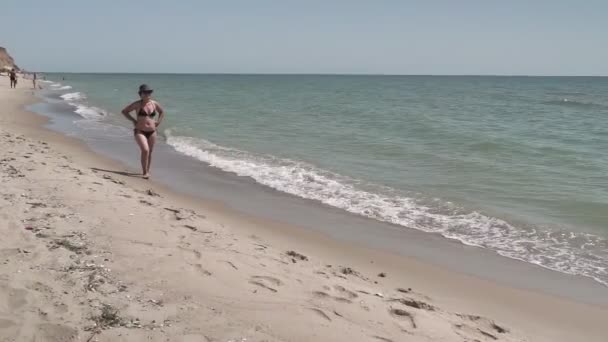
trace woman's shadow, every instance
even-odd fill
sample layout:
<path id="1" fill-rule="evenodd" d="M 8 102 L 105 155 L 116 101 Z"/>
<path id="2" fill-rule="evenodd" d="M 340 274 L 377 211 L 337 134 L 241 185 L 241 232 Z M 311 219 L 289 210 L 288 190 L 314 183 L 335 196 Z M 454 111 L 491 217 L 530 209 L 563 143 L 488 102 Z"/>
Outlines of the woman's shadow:
<path id="1" fill-rule="evenodd" d="M 128 172 L 124 171 L 119 171 L 103 169 L 92 167 L 91 170 L 101 172 L 106 172 L 120 175 L 124 176 L 133 177 L 141 177 L 141 174 L 137 173 Z"/>

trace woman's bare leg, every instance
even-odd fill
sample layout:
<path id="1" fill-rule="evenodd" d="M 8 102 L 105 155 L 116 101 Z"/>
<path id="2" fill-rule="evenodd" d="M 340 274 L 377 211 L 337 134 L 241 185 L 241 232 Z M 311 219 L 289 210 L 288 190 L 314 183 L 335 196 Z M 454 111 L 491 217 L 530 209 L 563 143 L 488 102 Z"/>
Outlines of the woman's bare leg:
<path id="1" fill-rule="evenodd" d="M 148 141 L 144 135 L 139 133 L 135 133 L 135 139 L 137 143 L 140 148 L 141 154 L 140 161 L 141 159 L 142 173 L 144 178 L 145 178 L 149 177 L 147 171 L 149 167 L 149 161 L 150 149 L 148 143 Z"/>
<path id="2" fill-rule="evenodd" d="M 157 134 L 155 131 L 147 140 L 148 146 L 149 147 L 148 158 L 146 173 L 148 176 L 150 173 L 150 168 L 152 160 L 152 153 L 156 142 Z"/>

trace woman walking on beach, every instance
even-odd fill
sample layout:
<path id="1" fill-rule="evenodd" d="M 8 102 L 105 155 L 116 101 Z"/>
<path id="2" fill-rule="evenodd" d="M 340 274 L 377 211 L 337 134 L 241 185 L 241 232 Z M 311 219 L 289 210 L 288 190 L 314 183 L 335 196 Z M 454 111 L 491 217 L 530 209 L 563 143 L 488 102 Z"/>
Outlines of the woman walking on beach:
<path id="1" fill-rule="evenodd" d="M 139 88 L 139 92 L 140 100 L 133 102 L 122 110 L 122 114 L 134 124 L 134 137 L 141 151 L 141 162 L 143 178 L 149 179 L 152 152 L 157 138 L 156 130 L 163 120 L 164 111 L 158 102 L 154 101 L 151 97 L 153 89 L 143 83 Z M 136 119 L 131 116 L 132 111 L 136 112 Z M 158 115 L 158 119 L 154 118 Z"/>

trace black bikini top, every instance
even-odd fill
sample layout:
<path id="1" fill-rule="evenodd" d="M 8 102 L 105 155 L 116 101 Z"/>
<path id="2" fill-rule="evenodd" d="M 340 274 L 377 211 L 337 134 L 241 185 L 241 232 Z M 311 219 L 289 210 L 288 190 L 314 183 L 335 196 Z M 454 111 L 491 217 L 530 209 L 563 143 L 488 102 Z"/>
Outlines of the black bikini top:
<path id="1" fill-rule="evenodd" d="M 154 111 L 149 114 L 148 113 L 144 111 L 144 107 L 143 102 L 142 100 L 142 105 L 141 105 L 139 110 L 137 114 L 138 118 L 140 116 L 147 116 L 151 118 L 153 118 L 157 115 L 156 106 L 154 106 Z"/>

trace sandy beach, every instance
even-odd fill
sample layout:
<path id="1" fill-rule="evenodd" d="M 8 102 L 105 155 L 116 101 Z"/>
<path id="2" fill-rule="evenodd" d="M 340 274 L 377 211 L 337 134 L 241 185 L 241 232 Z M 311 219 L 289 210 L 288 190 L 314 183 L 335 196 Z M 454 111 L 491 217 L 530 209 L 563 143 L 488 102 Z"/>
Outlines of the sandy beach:
<path id="1" fill-rule="evenodd" d="M 35 102 L 30 81 L 21 79 L 17 90 L 9 89 L 8 79 L 0 76 L 0 181 L 0 341 L 386 341 L 577 341 L 600 342 L 608 340 L 608 308 L 604 305 L 592 305 L 533 291 L 509 287 L 407 258 L 336 241 L 317 233 L 235 212 L 218 203 L 207 202 L 174 192 L 162 185 L 135 177 L 122 165 L 94 154 L 82 143 L 44 128 L 46 119 L 26 111 L 23 106 Z"/>

